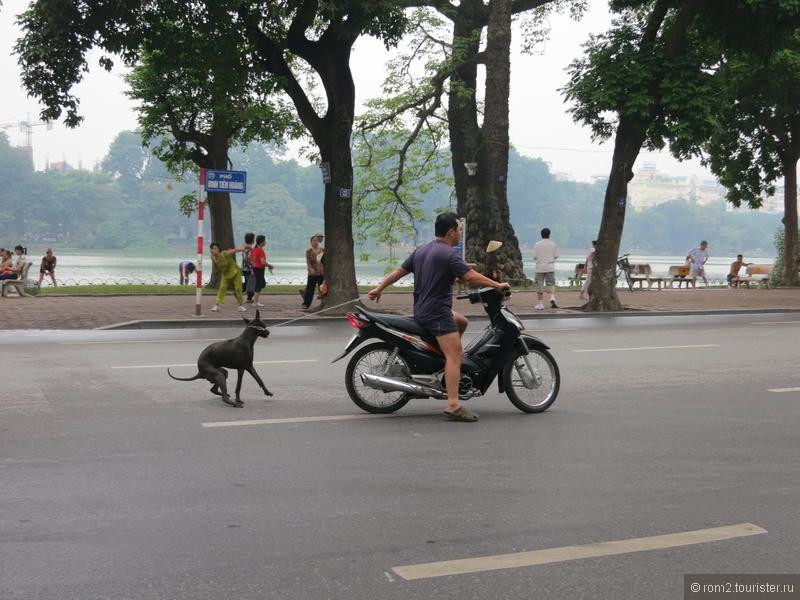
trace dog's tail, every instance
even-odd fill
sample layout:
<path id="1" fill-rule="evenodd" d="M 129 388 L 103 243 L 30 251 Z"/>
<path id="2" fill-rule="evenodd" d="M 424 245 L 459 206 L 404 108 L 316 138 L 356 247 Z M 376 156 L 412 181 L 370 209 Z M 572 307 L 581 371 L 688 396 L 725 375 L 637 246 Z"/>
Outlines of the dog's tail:
<path id="1" fill-rule="evenodd" d="M 192 381 L 198 379 L 202 377 L 199 372 L 194 376 L 189 378 L 181 378 L 173 376 L 167 367 L 167 369 L 168 375 L 172 378 L 176 380 L 183 381 Z"/>

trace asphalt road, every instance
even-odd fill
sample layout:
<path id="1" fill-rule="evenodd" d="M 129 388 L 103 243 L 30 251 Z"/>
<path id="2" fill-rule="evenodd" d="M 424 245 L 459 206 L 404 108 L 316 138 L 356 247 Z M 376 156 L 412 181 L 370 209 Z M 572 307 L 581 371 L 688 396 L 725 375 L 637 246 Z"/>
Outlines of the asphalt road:
<path id="1" fill-rule="evenodd" d="M 241 410 L 221 404 L 204 381 L 178 382 L 166 377 L 167 364 L 177 375 L 192 376 L 197 353 L 211 340 L 234 336 L 235 330 L 0 332 L 3 378 L 0 394 L 0 598 L 7 600 L 403 599 L 682 598 L 685 573 L 798 573 L 800 549 L 800 374 L 798 370 L 800 314 L 556 319 L 528 322 L 526 326 L 550 345 L 563 374 L 560 396 L 548 413 L 523 415 L 495 391 L 469 403 L 483 417 L 476 425 L 445 422 L 439 401 L 412 402 L 393 417 L 366 418 L 347 398 L 343 381 L 345 362 L 329 364 L 351 335 L 347 323 L 278 329 L 256 345 L 257 368 L 275 397 L 265 398 L 251 379 L 245 379 Z M 467 573 L 426 575 L 429 562 L 480 559 L 466 564 Z M 598 542 L 658 537 L 647 550 L 630 543 L 621 554 Z M 728 539 L 690 543 L 722 526 L 739 526 Z M 595 555 L 577 559 L 588 547 Z"/>

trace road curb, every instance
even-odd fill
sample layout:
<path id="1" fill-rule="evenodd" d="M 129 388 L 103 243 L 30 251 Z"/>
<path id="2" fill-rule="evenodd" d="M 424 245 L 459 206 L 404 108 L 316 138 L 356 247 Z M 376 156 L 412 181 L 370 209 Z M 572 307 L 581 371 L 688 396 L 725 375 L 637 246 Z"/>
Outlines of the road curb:
<path id="1" fill-rule="evenodd" d="M 768 308 L 766 309 L 714 309 L 692 310 L 670 310 L 656 311 L 635 309 L 624 311 L 595 313 L 575 312 L 553 313 L 515 313 L 519 318 L 529 320 L 641 317 L 696 316 L 738 314 L 761 314 L 800 313 L 800 308 Z M 154 320 L 136 320 L 98 327 L 97 330 L 165 329 L 226 328 L 241 327 L 242 319 L 218 319 L 206 320 L 199 317 L 194 319 Z M 299 319 L 286 326 L 307 326 L 315 324 L 324 324 L 344 320 L 344 316 L 320 317 L 309 316 L 308 319 Z M 292 318 L 262 318 L 261 320 L 270 327 L 284 323 Z M 486 320 L 486 315 L 467 315 L 470 320 Z"/>

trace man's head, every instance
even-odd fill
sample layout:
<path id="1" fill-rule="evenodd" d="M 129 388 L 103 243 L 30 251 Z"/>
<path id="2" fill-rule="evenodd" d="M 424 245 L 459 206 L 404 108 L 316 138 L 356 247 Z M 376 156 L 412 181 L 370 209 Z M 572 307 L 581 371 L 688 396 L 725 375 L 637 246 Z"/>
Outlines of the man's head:
<path id="1" fill-rule="evenodd" d="M 596 248 L 597 244 L 597 240 L 593 240 L 592 242 L 592 246 Z"/>
<path id="2" fill-rule="evenodd" d="M 249 233 L 245 233 L 244 239 L 244 243 L 252 245 L 254 241 L 255 237 L 255 234 L 251 232 L 247 232 Z"/>
<path id="3" fill-rule="evenodd" d="M 451 212 L 446 212 L 438 215 L 435 222 L 435 236 L 450 244 L 451 246 L 455 246 L 461 240 L 461 224 L 456 214 Z"/>
<path id="4" fill-rule="evenodd" d="M 739 254 L 738 256 L 737 254 L 737 262 L 743 262 L 743 255 Z"/>
<path id="5" fill-rule="evenodd" d="M 316 233 L 310 238 L 310 242 L 313 244 L 319 244 L 323 242 L 324 240 L 324 235 L 321 233 Z"/>
<path id="6" fill-rule="evenodd" d="M 551 233 L 549 229 L 550 228 L 543 228 L 541 231 L 541 237 L 544 239 L 549 239 Z"/>
<path id="7" fill-rule="evenodd" d="M 255 239 L 256 246 L 260 247 L 265 244 L 266 239 L 264 235 L 258 235 Z"/>
<path id="8" fill-rule="evenodd" d="M 48 249 L 46 250 L 46 254 L 49 258 L 50 255 L 51 257 L 53 253 L 52 249 Z"/>
<path id="9" fill-rule="evenodd" d="M 706 249 L 708 245 L 707 241 L 704 240 L 700 242 L 700 248 L 701 250 L 705 250 Z"/>

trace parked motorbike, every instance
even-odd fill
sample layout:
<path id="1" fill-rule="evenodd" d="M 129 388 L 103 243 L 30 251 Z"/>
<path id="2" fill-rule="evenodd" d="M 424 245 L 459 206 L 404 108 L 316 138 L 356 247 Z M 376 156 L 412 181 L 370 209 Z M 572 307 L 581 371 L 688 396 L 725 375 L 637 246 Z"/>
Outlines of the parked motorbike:
<path id="1" fill-rule="evenodd" d="M 447 399 L 444 377 L 445 358 L 433 336 L 412 318 L 373 312 L 360 307 L 346 316 L 356 331 L 334 363 L 341 359 L 367 340 L 377 340 L 358 349 L 351 358 L 346 368 L 345 383 L 349 396 L 356 405 L 369 413 L 391 413 L 401 408 L 413 399 L 428 398 Z M 465 348 L 459 387 L 459 399 L 465 400 L 484 395 L 497 376 L 499 393 L 505 393 L 514 406 L 527 414 L 546 411 L 555 402 L 560 386 L 560 372 L 548 346 L 535 337 L 525 333 L 523 323 L 504 303 L 510 292 L 503 293 L 491 287 L 485 287 L 457 297 L 475 304 L 482 303 L 489 318 L 488 326 Z"/>

